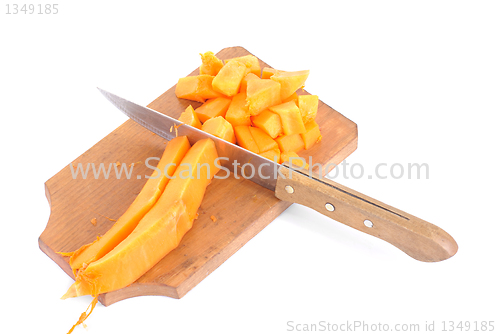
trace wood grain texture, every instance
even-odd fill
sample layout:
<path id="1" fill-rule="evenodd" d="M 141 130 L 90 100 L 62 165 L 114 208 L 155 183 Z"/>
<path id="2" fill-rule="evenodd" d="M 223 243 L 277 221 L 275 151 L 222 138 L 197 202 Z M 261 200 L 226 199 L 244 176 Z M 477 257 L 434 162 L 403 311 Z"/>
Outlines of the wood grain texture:
<path id="1" fill-rule="evenodd" d="M 289 168 L 281 165 L 276 187 L 276 196 L 282 200 L 304 205 L 351 227 L 386 241 L 397 247 L 413 258 L 426 262 L 436 262 L 450 258 L 457 252 L 458 246 L 455 240 L 446 232 L 437 226 L 393 207 L 348 188 L 333 181 L 305 171 L 295 171 Z"/>
<path id="2" fill-rule="evenodd" d="M 114 223 L 111 219 L 118 219 L 125 211 L 146 182 L 145 175 L 150 175 L 154 171 L 143 163 L 150 157 L 160 157 L 167 142 L 129 119 L 45 183 L 46 193 L 51 209 L 49 220 L 45 229 L 39 238 L 39 247 L 69 275 L 74 278 L 67 259 L 56 253 L 74 251 L 83 245 L 94 241 L 98 235 L 103 235 Z M 273 192 L 241 178 L 236 180 L 232 175 L 227 179 L 215 179 L 209 186 L 193 227 L 186 235 L 179 246 L 133 284 L 123 289 L 104 294 L 99 297 L 100 302 L 106 306 L 127 298 L 144 295 L 161 295 L 177 298 L 182 297 L 272 221 L 291 204 L 277 199 Z M 304 157 L 312 156 L 315 163 L 339 163 L 357 148 L 357 125 L 320 101 L 317 118 L 323 137 L 322 141 L 309 150 L 299 153 Z M 73 179 L 70 166 L 77 167 L 80 162 L 86 169 L 87 163 L 110 165 L 117 162 L 129 164 L 135 163 L 131 179 L 123 176 L 118 180 L 113 170 L 107 180 L 102 175 L 95 180 L 91 169 L 86 179 L 79 176 Z M 148 107 L 176 118 L 191 103 L 195 109 L 200 103 L 176 98 L 175 85 L 151 103 Z M 232 47 L 221 50 L 217 55 L 221 60 L 250 54 L 243 47 Z M 209 216 L 215 216 L 218 220 L 214 223 Z M 97 224 L 90 223 L 93 218 L 97 218 Z M 270 66 L 261 61 L 261 67 Z M 199 73 L 197 68 L 191 75 Z"/>

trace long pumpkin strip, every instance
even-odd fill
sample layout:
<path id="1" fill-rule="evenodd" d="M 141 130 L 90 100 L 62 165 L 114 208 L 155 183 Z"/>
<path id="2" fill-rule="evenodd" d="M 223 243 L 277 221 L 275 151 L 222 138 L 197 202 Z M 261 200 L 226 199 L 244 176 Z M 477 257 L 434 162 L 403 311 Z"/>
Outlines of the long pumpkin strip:
<path id="1" fill-rule="evenodd" d="M 183 236 L 191 228 L 208 185 L 218 169 L 215 165 L 217 154 L 214 142 L 210 139 L 205 139 L 197 142 L 187 153 L 160 198 L 150 211 L 145 215 L 131 234 L 111 251 L 100 259 L 79 270 L 75 283 L 70 288 L 63 298 L 73 297 L 91 294 L 95 296 L 107 292 L 119 289 L 129 285 L 135 281 L 178 245 Z"/>
<path id="2" fill-rule="evenodd" d="M 190 148 L 190 144 L 186 136 L 175 138 L 169 141 L 156 169 L 148 180 L 139 194 L 131 205 L 127 210 L 110 229 L 101 237 L 92 243 L 83 246 L 72 254 L 70 260 L 70 264 L 74 272 L 85 264 L 88 264 L 101 258 L 115 247 L 131 233 L 143 217 L 153 206 L 157 201 L 164 190 L 171 176 L 174 175 L 176 168 Z"/>

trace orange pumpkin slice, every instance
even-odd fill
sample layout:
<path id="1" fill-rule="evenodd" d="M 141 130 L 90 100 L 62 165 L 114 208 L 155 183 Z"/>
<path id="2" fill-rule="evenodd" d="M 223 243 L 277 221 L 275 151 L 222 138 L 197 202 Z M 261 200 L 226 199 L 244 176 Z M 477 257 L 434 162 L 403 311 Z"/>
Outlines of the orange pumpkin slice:
<path id="1" fill-rule="evenodd" d="M 73 253 L 70 259 L 70 266 L 74 271 L 101 258 L 109 252 L 128 236 L 134 229 L 147 212 L 153 207 L 169 182 L 169 178 L 173 175 L 177 167 L 190 148 L 190 144 L 186 136 L 175 138 L 169 141 L 163 154 L 155 170 L 133 202 L 127 210 L 105 234 L 93 243 L 82 247 Z"/>
<path id="2" fill-rule="evenodd" d="M 278 71 L 273 75 L 272 75 L 270 79 L 280 83 L 281 87 L 281 91 L 280 92 L 282 100 L 287 98 L 291 96 L 296 90 L 304 86 L 304 84 L 309 74 L 309 69 L 304 71 L 287 72 L 285 71 Z"/>
<path id="3" fill-rule="evenodd" d="M 273 112 L 279 115 L 283 129 L 284 135 L 291 135 L 296 134 L 305 133 L 306 131 L 302 118 L 300 110 L 297 106 L 294 101 L 290 101 L 285 103 L 275 106 L 268 108 Z"/>
<path id="4" fill-rule="evenodd" d="M 200 74 L 205 74 L 213 76 L 216 76 L 220 70 L 223 66 L 224 65 L 222 61 L 215 56 L 213 52 L 209 51 L 202 54 L 200 54 L 202 62 L 202 63 L 199 69 Z"/>
<path id="5" fill-rule="evenodd" d="M 207 99 L 211 99 L 222 96 L 221 94 L 215 91 L 212 87 L 212 82 L 215 76 L 205 75 L 200 75 L 196 76 L 189 76 L 184 78 L 180 78 L 176 86 L 175 93 L 178 98 L 180 98 L 197 101 L 199 102 L 203 102 Z"/>
<path id="6" fill-rule="evenodd" d="M 226 113 L 231 102 L 231 99 L 223 97 L 220 97 L 208 100 L 202 105 L 195 110 L 195 114 L 196 113 L 200 121 L 204 123 L 209 119 L 215 117 L 220 116 L 225 117 Z"/>
<path id="7" fill-rule="evenodd" d="M 178 120 L 184 123 L 185 124 L 201 129 L 202 124 L 194 110 L 192 106 L 190 105 L 185 109 L 184 113 L 183 111 L 178 119 Z"/>
<path id="8" fill-rule="evenodd" d="M 70 288 L 63 298 L 73 297 L 91 294 L 95 296 L 107 292 L 116 290 L 130 285 L 162 259 L 167 254 L 178 246 L 179 242 L 192 225 L 208 185 L 218 169 L 215 165 L 217 154 L 214 142 L 210 139 L 204 139 L 195 143 L 185 156 L 158 201 L 142 219 L 132 233 L 112 250 L 100 259 L 79 270 L 75 283 Z"/>
<path id="9" fill-rule="evenodd" d="M 232 143 L 236 143 L 235 137 L 232 125 L 226 120 L 223 117 L 219 116 L 218 117 L 212 118 L 206 121 L 202 126 L 201 130 L 202 130 L 215 136 L 222 139 Z"/>

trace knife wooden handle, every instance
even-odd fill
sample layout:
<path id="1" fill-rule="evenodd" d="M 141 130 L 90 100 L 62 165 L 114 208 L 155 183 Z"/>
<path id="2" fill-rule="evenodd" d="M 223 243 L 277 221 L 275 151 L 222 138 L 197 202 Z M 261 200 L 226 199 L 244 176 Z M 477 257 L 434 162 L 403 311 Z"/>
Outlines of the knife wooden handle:
<path id="1" fill-rule="evenodd" d="M 316 174 L 310 176 L 306 170 L 302 172 L 291 168 L 286 165 L 282 165 L 279 170 L 275 194 L 279 199 L 307 206 L 337 221 L 386 241 L 397 247 L 410 256 L 420 261 L 431 262 L 441 261 L 449 258 L 457 252 L 459 246 L 449 234 L 439 227 L 341 185 L 326 178 L 321 178 Z"/>

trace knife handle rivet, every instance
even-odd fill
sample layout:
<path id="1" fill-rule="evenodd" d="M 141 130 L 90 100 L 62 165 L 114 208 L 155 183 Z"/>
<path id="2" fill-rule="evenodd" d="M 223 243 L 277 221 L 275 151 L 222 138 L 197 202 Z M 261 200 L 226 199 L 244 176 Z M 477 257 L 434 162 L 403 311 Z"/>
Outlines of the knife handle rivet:
<path id="1" fill-rule="evenodd" d="M 290 194 L 294 193 L 294 188 L 292 186 L 288 185 L 285 186 L 285 191 Z"/>
<path id="2" fill-rule="evenodd" d="M 326 210 L 332 212 L 336 209 L 335 208 L 331 203 L 326 203 L 325 206 Z"/>
<path id="3" fill-rule="evenodd" d="M 372 228 L 373 226 L 373 222 L 367 219 L 368 220 L 364 220 L 364 225 L 367 227 Z"/>

